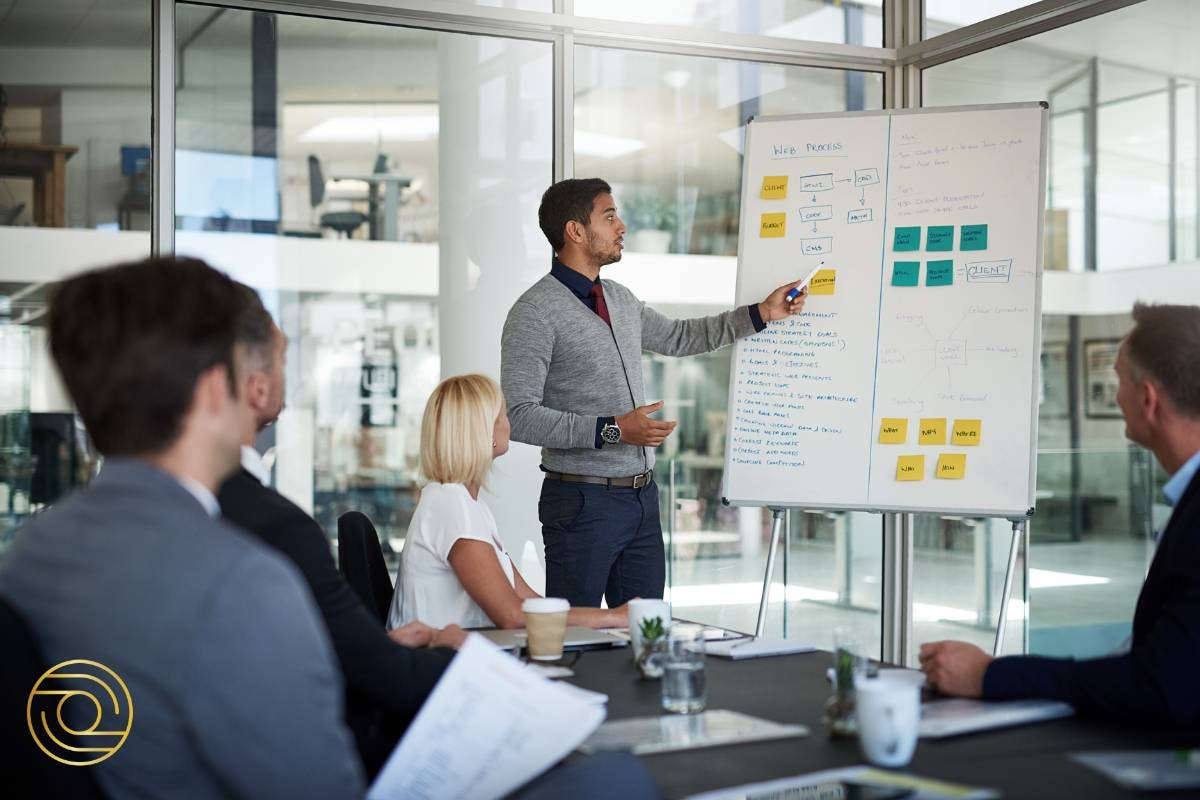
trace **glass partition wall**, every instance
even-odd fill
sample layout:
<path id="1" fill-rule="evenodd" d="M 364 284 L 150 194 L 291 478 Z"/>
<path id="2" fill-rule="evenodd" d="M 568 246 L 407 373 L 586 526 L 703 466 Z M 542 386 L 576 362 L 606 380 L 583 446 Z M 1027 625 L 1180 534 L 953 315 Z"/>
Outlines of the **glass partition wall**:
<path id="1" fill-rule="evenodd" d="M 443 372 L 443 344 L 449 323 L 452 348 L 468 333 L 459 318 L 441 319 L 441 295 L 453 293 L 460 304 L 483 298 L 502 285 L 523 286 L 547 264 L 536 226 L 537 200 L 552 178 L 551 47 L 546 43 L 179 3 L 176 10 L 177 52 L 175 182 L 176 251 L 201 256 L 260 290 L 288 338 L 286 409 L 277 425 L 263 431 L 259 445 L 274 466 L 274 485 L 311 513 L 332 537 L 342 512 L 360 509 L 374 521 L 389 555 L 399 551 L 415 504 L 421 417 L 426 399 Z M 535 531 L 509 531 L 509 549 L 523 554 Z M 498 329 L 485 331 L 498 348 Z"/>
<path id="2" fill-rule="evenodd" d="M 420 414 L 439 377 L 473 370 L 498 375 L 500 325 L 513 299 L 548 269 L 550 253 L 535 221 L 541 191 L 558 177 L 599 175 L 610 180 L 629 230 L 625 259 L 605 271 L 665 314 L 695 317 L 728 308 L 734 294 L 743 124 L 752 115 L 1038 100 L 1051 103 L 1037 512 L 1020 555 L 1005 649 L 1083 655 L 1110 650 L 1125 635 L 1155 529 L 1168 514 L 1156 491 L 1165 477 L 1148 454 L 1127 444 L 1112 402 L 1112 348 L 1128 328 L 1129 291 L 1090 306 L 1066 303 L 1050 277 L 1071 271 L 1090 283 L 1142 266 L 1148 297 L 1176 296 L 1186 262 L 1198 256 L 1197 75 L 1184 0 L 1150 0 L 1055 27 L 1053 16 L 1079 4 L 1040 3 L 1037 36 L 1026 2 L 958 4 L 893 0 L 763 3 L 717 0 L 663 5 L 529 0 L 448 3 L 445 10 L 275 3 L 271 13 L 216 3 L 119 0 L 98 14 L 67 0 L 47 0 L 40 8 L 18 3 L 0 23 L 0 161 L 7 166 L 21 149 L 46 160 L 52 181 L 5 167 L 0 186 L 0 545 L 19 521 L 94 473 L 95 462 L 47 357 L 41 319 L 52 282 L 81 269 L 146 255 L 152 220 L 174 221 L 165 249 L 203 257 L 257 288 L 289 337 L 287 410 L 260 438 L 276 487 L 314 514 L 332 539 L 339 514 L 354 507 L 372 516 L 390 553 L 400 551 L 415 498 Z M 918 515 L 906 519 L 914 570 L 905 577 L 879 515 L 791 511 L 770 596 L 767 631 L 829 645 L 834 625 L 848 627 L 877 654 L 909 660 L 918 641 L 957 637 L 991 647 L 1011 538 L 1007 521 Z M 658 453 L 671 598 L 679 615 L 740 630 L 755 626 L 770 530 L 769 511 L 724 506 L 720 500 L 730 353 L 685 359 L 643 357 L 648 397 L 664 399 L 679 427 Z M 542 586 L 536 449 L 519 445 L 497 463 L 490 499 L 508 550 L 536 589 Z M 152 179 L 152 54 L 164 41 L 173 61 L 173 89 L 166 89 L 174 179 L 156 193 Z M 886 587 L 905 579 L 913 601 L 910 620 L 897 622 Z M 172 25 L 167 38 L 151 37 L 155 11 Z M 1131 30 L 1155 46 L 1128 48 Z"/>
<path id="3" fill-rule="evenodd" d="M 110 0 L 101 12 L 86 4 L 63 2 L 6 4 L 0 11 L 0 553 L 25 518 L 92 477 L 96 460 L 48 357 L 44 323 L 48 294 L 55 281 L 91 266 L 150 255 L 151 196 L 151 4 L 149 0 Z"/>

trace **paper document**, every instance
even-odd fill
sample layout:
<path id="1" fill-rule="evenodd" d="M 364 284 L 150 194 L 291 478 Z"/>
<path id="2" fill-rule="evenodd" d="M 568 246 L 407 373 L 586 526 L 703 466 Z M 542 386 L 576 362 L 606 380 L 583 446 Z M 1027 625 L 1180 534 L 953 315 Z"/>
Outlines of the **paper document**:
<path id="1" fill-rule="evenodd" d="M 551 682 L 476 634 L 471 633 L 368 791 L 368 800 L 431 800 L 465 797 L 493 800 L 501 797 L 548 769 L 579 745 L 605 719 L 605 706 L 582 696 L 580 690 Z"/>
<path id="2" fill-rule="evenodd" d="M 852 781 L 857 784 L 908 789 L 912 791 L 911 800 L 987 800 L 1001 797 L 1000 793 L 994 790 L 947 783 L 935 780 L 863 766 L 822 771 L 793 777 L 734 787 L 692 796 L 687 800 L 793 800 L 800 798 L 846 797 L 841 781 Z"/>
<path id="3" fill-rule="evenodd" d="M 940 738 L 1067 717 L 1073 714 L 1073 707 L 1063 702 L 1044 700 L 1021 700 L 990 702 L 957 698 L 922 703 L 919 736 L 926 738 Z"/>
<path id="4" fill-rule="evenodd" d="M 745 637 L 745 638 L 705 643 L 707 654 L 735 660 L 760 657 L 811 652 L 817 649 L 812 645 L 801 641 L 767 637 Z"/>

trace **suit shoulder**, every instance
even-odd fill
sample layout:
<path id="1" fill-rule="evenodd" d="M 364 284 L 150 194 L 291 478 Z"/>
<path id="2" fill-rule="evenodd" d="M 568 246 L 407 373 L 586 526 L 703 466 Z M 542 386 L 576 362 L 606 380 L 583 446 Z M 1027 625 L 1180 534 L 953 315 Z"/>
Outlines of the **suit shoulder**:
<path id="1" fill-rule="evenodd" d="M 219 504 L 225 517 L 233 521 L 261 516 L 270 517 L 300 517 L 311 519 L 300 507 L 277 491 L 262 484 L 257 480 L 243 471 L 230 478 L 221 488 L 218 497 Z"/>

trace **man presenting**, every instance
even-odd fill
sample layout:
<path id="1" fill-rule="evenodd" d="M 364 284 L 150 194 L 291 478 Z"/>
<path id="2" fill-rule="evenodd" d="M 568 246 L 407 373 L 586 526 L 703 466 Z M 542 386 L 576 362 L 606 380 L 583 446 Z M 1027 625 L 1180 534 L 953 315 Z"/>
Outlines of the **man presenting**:
<path id="1" fill-rule="evenodd" d="M 1150 449 L 1171 477 L 1162 491 L 1173 508 L 1137 602 L 1131 649 L 1127 654 L 1084 660 L 1020 656 L 994 659 L 973 645 L 951 641 L 930 643 L 921 647 L 920 662 L 930 684 L 942 693 L 987 699 L 1044 698 L 1066 701 L 1082 713 L 1124 720 L 1176 724 L 1194 729 L 1200 721 L 1200 686 L 1195 677 L 1200 666 L 1200 481 L 1194 477 L 1200 464 L 1200 306 L 1134 305 L 1135 326 L 1122 342 L 1115 365 L 1118 378 L 1117 400 L 1125 420 L 1127 438 Z"/>
<path id="2" fill-rule="evenodd" d="M 678 357 L 712 351 L 764 329 L 767 322 L 801 312 L 805 293 L 792 300 L 786 296 L 800 281 L 777 288 L 761 303 L 698 319 L 674 321 L 649 308 L 619 283 L 599 279 L 601 267 L 620 260 L 626 228 L 617 213 L 610 186 L 601 179 L 562 180 L 545 191 L 539 210 L 539 224 L 557 256 L 550 271 L 513 304 L 503 330 L 501 375 L 514 440 L 541 446 L 545 478 L 539 502 L 547 569 L 546 596 L 564 597 L 574 606 L 597 606 L 602 595 L 612 608 L 636 597 L 663 597 L 665 563 L 652 452 L 674 430 L 676 423 L 651 418 L 663 403 L 645 404 L 640 358 L 643 349 Z"/>

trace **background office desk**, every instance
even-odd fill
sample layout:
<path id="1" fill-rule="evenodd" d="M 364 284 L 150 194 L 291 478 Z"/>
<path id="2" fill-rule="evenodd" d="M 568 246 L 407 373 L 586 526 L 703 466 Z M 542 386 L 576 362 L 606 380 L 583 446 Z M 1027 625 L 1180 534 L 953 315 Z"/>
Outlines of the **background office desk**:
<path id="1" fill-rule="evenodd" d="M 380 173 L 367 175 L 340 175 L 332 177 L 334 181 L 360 181 L 369 184 L 369 239 L 373 240 L 394 241 L 398 240 L 398 223 L 397 216 L 400 205 L 400 191 L 412 184 L 412 177 Z M 382 204 L 379 196 L 382 192 Z"/>
<path id="2" fill-rule="evenodd" d="M 33 180 L 34 202 L 32 212 L 34 224 L 39 227 L 65 227 L 65 165 L 67 160 L 77 152 L 78 147 L 33 143 L 9 142 L 0 148 L 0 176 L 29 178 Z"/>
<path id="3" fill-rule="evenodd" d="M 735 662 L 712 657 L 708 659 L 708 708 L 739 711 L 783 723 L 802 723 L 812 730 L 808 737 L 646 756 L 642 758 L 669 798 L 752 782 L 865 763 L 854 740 L 830 740 L 820 718 L 829 691 L 824 672 L 831 663 L 831 654 L 819 652 Z M 1164 733 L 1069 719 L 939 741 L 921 740 L 909 773 L 971 785 L 993 787 L 1014 798 L 1126 798 L 1134 796 L 1066 757 L 1068 753 L 1085 750 L 1159 748 L 1182 744 L 1178 738 Z M 661 714 L 659 682 L 638 680 L 628 649 L 585 652 L 575 666 L 574 684 L 609 695 L 608 719 Z M 1183 793 L 1156 793 L 1155 797 L 1196 796 Z"/>

